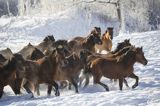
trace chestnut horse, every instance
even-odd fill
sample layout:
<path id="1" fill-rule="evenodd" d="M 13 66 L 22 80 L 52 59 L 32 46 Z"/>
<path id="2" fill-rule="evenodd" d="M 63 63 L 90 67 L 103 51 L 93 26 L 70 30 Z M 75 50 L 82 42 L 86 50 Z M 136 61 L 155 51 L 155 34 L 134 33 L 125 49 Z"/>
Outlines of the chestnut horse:
<path id="1" fill-rule="evenodd" d="M 90 64 L 90 61 L 92 61 L 97 58 L 112 58 L 119 59 L 120 56 L 125 53 L 130 49 L 131 44 L 129 39 L 126 39 L 122 42 L 118 43 L 118 44 L 115 50 L 110 52 L 106 54 L 99 54 L 95 53 L 97 54 L 90 53 L 87 59 L 88 64 Z M 90 75 L 81 73 L 80 80 L 80 87 L 82 82 L 85 78 L 86 79 L 84 87 L 86 87 L 89 83 L 89 79 Z M 124 82 L 127 87 L 129 87 L 127 82 L 124 78 Z"/>
<path id="2" fill-rule="evenodd" d="M 103 51 L 101 50 L 104 50 L 108 52 L 110 52 L 112 48 L 112 42 L 111 35 L 112 37 L 111 33 L 112 35 L 111 31 L 106 30 L 106 32 L 102 35 L 101 39 L 102 41 L 102 45 L 95 45 L 96 50 L 100 53 Z"/>
<path id="3" fill-rule="evenodd" d="M 102 76 L 106 77 L 110 79 L 119 79 L 119 84 L 120 90 L 122 90 L 124 78 L 127 77 L 131 77 L 133 78 L 138 77 L 133 75 L 134 68 L 133 66 L 136 62 L 140 63 L 144 65 L 146 65 L 148 61 L 146 59 L 144 56 L 144 54 L 142 48 L 132 48 L 123 55 L 121 57 L 117 63 L 117 59 L 109 58 L 98 58 L 92 61 L 91 62 L 90 66 L 87 72 L 91 72 L 91 73 L 93 76 L 93 80 L 95 84 L 99 84 L 104 87 L 108 92 L 109 90 L 109 89 L 107 85 L 103 84 L 100 80 Z M 133 86 L 134 89 L 137 85 L 138 87 L 138 83 L 136 80 L 136 82 Z"/>

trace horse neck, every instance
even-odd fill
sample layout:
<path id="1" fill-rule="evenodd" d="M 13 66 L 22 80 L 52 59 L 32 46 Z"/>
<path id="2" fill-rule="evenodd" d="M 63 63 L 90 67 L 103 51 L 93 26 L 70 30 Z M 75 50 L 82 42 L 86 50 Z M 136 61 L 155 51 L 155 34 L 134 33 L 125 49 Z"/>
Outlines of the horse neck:
<path id="1" fill-rule="evenodd" d="M 136 61 L 135 57 L 135 53 L 131 55 L 127 55 L 124 57 L 124 61 L 123 61 L 125 65 L 125 67 L 133 67 L 133 65 L 134 65 Z"/>
<path id="2" fill-rule="evenodd" d="M 103 39 L 106 40 L 111 40 L 111 36 L 109 32 L 108 32 L 104 35 Z"/>
<path id="3" fill-rule="evenodd" d="M 82 46 L 86 49 L 90 49 L 94 48 L 95 44 L 94 42 L 89 39 L 86 39 L 82 42 Z"/>

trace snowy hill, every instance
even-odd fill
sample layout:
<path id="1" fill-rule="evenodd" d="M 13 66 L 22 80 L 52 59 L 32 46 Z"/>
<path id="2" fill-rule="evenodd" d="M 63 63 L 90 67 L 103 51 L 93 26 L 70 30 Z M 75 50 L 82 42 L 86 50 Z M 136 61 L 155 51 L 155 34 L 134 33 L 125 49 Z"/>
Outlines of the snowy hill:
<path id="1" fill-rule="evenodd" d="M 148 60 L 148 66 L 143 66 L 139 64 L 135 64 L 135 74 L 139 76 L 139 86 L 133 90 L 130 88 L 129 89 L 124 86 L 123 91 L 119 91 L 118 83 L 111 83 L 109 79 L 103 78 L 102 81 L 109 86 L 110 90 L 109 92 L 106 92 L 101 86 L 97 85 L 93 85 L 92 79 L 89 86 L 86 89 L 80 88 L 80 94 L 75 94 L 73 89 L 70 91 L 66 89 L 60 91 L 61 95 L 60 97 L 55 97 L 53 93 L 51 97 L 46 96 L 46 91 L 45 86 L 41 86 L 41 96 L 37 96 L 33 99 L 30 98 L 30 95 L 26 94 L 19 96 L 15 96 L 9 86 L 5 87 L 5 94 L 0 101 L 0 106 L 8 105 L 11 106 L 22 106 L 20 105 L 28 106 L 32 106 L 39 105 L 43 106 L 48 105 L 58 106 L 62 105 L 69 106 L 96 106 L 94 105 L 103 106 L 113 106 L 117 105 L 124 106 L 138 106 L 136 105 L 145 106 L 159 106 L 160 104 L 160 44 L 160 31 L 152 31 L 148 32 L 140 33 L 125 34 L 121 33 L 119 36 L 115 36 L 113 40 L 113 48 L 115 48 L 117 44 L 125 39 L 130 39 L 132 44 L 139 46 L 143 46 L 144 48 L 145 55 Z M 102 22 L 96 19 L 96 16 L 92 15 L 89 19 L 86 11 L 80 10 L 67 10 L 62 12 L 57 13 L 51 16 L 43 17 L 30 17 L 28 16 L 22 17 L 0 18 L 0 50 L 5 49 L 3 48 L 9 47 L 14 52 L 18 51 L 30 42 L 33 44 L 36 44 L 42 41 L 45 36 L 49 34 L 53 34 L 56 39 L 70 39 L 76 36 L 85 36 L 93 26 L 100 26 L 102 29 L 102 34 L 107 27 L 105 22 Z M 128 78 L 127 80 L 131 88 L 135 81 L 136 80 Z"/>
<path id="2" fill-rule="evenodd" d="M 146 106 L 156 106 L 160 105 L 160 97 L 159 99 L 160 93 L 160 52 L 160 31 L 156 31 L 152 32 L 149 32 L 129 34 L 121 34 L 114 38 L 113 42 L 114 48 L 117 43 L 126 39 L 131 39 L 131 43 L 135 44 L 137 46 L 143 46 L 144 48 L 145 54 L 149 62 L 147 66 L 143 66 L 138 64 L 135 65 L 135 74 L 140 77 L 139 85 L 135 90 L 124 88 L 123 92 L 118 90 L 118 84 L 111 83 L 108 79 L 104 78 L 103 77 L 103 81 L 109 85 L 110 91 L 106 92 L 101 86 L 97 85 L 92 85 L 92 80 L 88 87 L 84 89 L 80 88 L 80 93 L 75 95 L 74 91 L 62 90 L 60 97 L 55 97 L 53 94 L 50 98 L 46 96 L 46 90 L 44 89 L 41 91 L 42 95 L 33 99 L 30 99 L 27 94 L 20 96 L 15 96 L 9 87 L 5 87 L 5 91 L 6 93 L 0 101 L 0 105 L 9 105 L 13 106 L 13 105 L 17 106 L 17 105 L 21 106 L 22 105 L 26 106 L 41 105 L 68 105 L 73 106 L 77 105 L 79 106 L 84 105 L 93 106 L 98 105 L 102 106 L 111 105 L 109 106 L 118 105 L 122 105 L 133 106 L 137 105 Z M 45 30 L 45 28 L 41 23 L 37 25 L 39 21 L 35 18 L 33 23 L 25 20 L 22 21 L 17 19 L 16 21 L 12 19 L 1 19 L 1 22 L 5 23 L 1 24 L 0 35 L 1 48 L 9 47 L 15 52 L 21 49 L 25 45 L 29 42 L 34 44 L 40 42 L 44 38 L 47 33 L 49 34 L 54 33 L 49 30 Z M 74 36 L 61 36 L 57 35 L 56 38 L 59 39 L 68 39 Z M 128 79 L 130 87 L 134 82 L 135 80 L 131 79 Z M 28 34 L 29 30 L 36 35 Z M 83 30 L 82 31 L 79 35 L 82 34 Z M 41 18 L 44 19 L 46 18 Z M 63 30 L 62 33 L 63 35 Z"/>

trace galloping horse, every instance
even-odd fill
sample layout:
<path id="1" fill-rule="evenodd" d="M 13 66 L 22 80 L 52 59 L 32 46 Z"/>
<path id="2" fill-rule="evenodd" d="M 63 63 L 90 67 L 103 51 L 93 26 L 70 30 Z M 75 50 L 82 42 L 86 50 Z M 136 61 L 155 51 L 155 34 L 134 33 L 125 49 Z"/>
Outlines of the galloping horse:
<path id="1" fill-rule="evenodd" d="M 106 77 L 110 79 L 119 79 L 119 84 L 120 90 L 122 90 L 124 78 L 126 77 L 130 77 L 135 78 L 135 76 L 133 74 L 134 69 L 133 65 L 137 62 L 142 64 L 145 65 L 146 65 L 148 61 L 146 59 L 142 50 L 142 48 L 135 48 L 135 47 L 127 51 L 127 53 L 126 53 L 120 57 L 120 58 L 117 62 L 117 59 L 111 58 L 98 58 L 92 61 L 91 62 L 90 66 L 87 72 L 90 72 L 93 76 L 94 83 L 100 84 L 102 86 L 108 91 L 109 91 L 109 89 L 107 85 L 103 84 L 100 80 L 102 76 Z M 136 82 L 133 86 L 134 89 L 138 84 L 137 80 Z"/>
<path id="2" fill-rule="evenodd" d="M 119 59 L 120 56 L 125 53 L 130 49 L 131 44 L 129 39 L 126 39 L 122 42 L 118 43 L 116 49 L 115 50 L 110 52 L 106 54 L 99 54 L 95 53 L 97 54 L 90 53 L 90 54 L 87 59 L 88 64 L 90 64 L 90 61 L 93 61 L 94 59 L 101 58 L 112 58 Z M 82 73 L 80 77 L 80 87 L 82 82 L 85 78 L 85 83 L 84 87 L 86 87 L 89 83 L 90 75 L 85 73 L 85 74 Z M 124 82 L 128 88 L 128 84 L 126 80 L 124 78 Z"/>

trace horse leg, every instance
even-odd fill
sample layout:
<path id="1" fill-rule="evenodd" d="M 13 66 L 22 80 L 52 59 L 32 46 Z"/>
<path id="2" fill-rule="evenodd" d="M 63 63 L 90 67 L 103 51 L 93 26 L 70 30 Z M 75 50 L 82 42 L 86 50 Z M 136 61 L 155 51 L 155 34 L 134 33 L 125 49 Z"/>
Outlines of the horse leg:
<path id="1" fill-rule="evenodd" d="M 101 77 L 99 77 L 93 76 L 93 78 L 94 84 L 98 84 L 104 87 L 106 91 L 109 91 L 109 87 L 101 82 L 100 81 Z"/>
<path id="2" fill-rule="evenodd" d="M 82 83 L 84 79 L 85 78 L 81 76 L 79 80 L 79 87 L 81 87 Z"/>
<path id="3" fill-rule="evenodd" d="M 123 81 L 124 79 L 123 78 L 119 78 L 119 87 L 121 91 L 123 87 Z"/>
<path id="4" fill-rule="evenodd" d="M 3 91 L 4 87 L 2 85 L 0 88 L 0 99 L 2 97 L 3 93 Z"/>
<path id="5" fill-rule="evenodd" d="M 40 89 L 39 91 L 40 88 L 38 83 L 36 86 L 37 95 L 40 96 Z"/>
<path id="6" fill-rule="evenodd" d="M 30 89 L 29 86 L 29 82 L 27 81 L 23 86 L 28 94 L 32 94 L 31 98 L 35 97 L 34 96 L 33 93 Z"/>
<path id="7" fill-rule="evenodd" d="M 130 88 L 129 87 L 127 80 L 126 81 L 125 77 L 123 81 L 126 86 L 126 87 Z"/>
<path id="8" fill-rule="evenodd" d="M 57 83 L 54 81 L 52 82 L 52 86 L 56 87 L 55 88 L 55 94 L 56 96 L 60 96 L 59 88 Z M 51 87 L 51 89 L 52 89 L 52 88 Z"/>
<path id="9" fill-rule="evenodd" d="M 107 92 L 108 90 L 109 92 L 109 87 L 101 82 L 99 80 L 98 84 L 99 84 L 105 88 Z"/>
<path id="10" fill-rule="evenodd" d="M 85 78 L 86 79 L 84 87 L 85 87 L 89 85 L 89 75 L 86 75 Z"/>
<path id="11" fill-rule="evenodd" d="M 50 96 L 51 94 L 52 89 L 52 85 L 50 84 L 48 84 L 48 86 L 47 95 Z"/>
<path id="12" fill-rule="evenodd" d="M 78 93 L 78 86 L 77 82 L 73 79 L 72 78 L 71 82 L 75 88 L 75 92 Z"/>
<path id="13" fill-rule="evenodd" d="M 9 84 L 16 96 L 17 95 L 22 93 L 20 91 L 21 87 L 22 79 L 16 79 L 12 81 L 9 83 Z"/>
<path id="14" fill-rule="evenodd" d="M 136 81 L 134 85 L 132 87 L 133 89 L 137 87 L 138 86 L 139 78 L 138 76 L 137 76 L 133 73 L 128 77 L 136 79 Z"/>
<path id="15" fill-rule="evenodd" d="M 69 81 L 68 89 L 71 90 L 71 87 L 72 85 Z"/>

